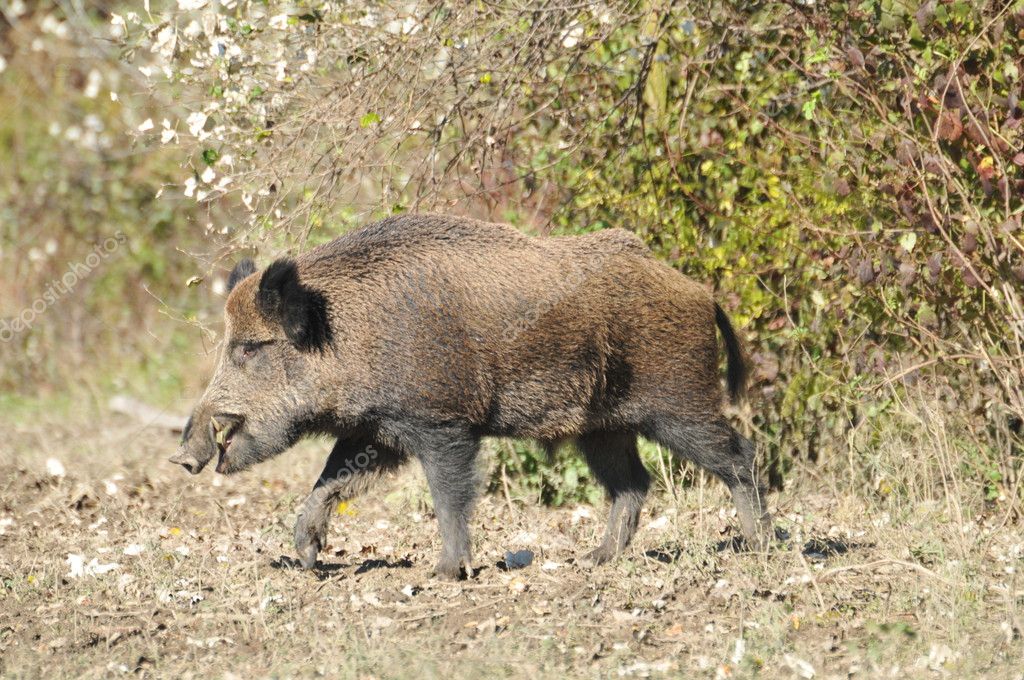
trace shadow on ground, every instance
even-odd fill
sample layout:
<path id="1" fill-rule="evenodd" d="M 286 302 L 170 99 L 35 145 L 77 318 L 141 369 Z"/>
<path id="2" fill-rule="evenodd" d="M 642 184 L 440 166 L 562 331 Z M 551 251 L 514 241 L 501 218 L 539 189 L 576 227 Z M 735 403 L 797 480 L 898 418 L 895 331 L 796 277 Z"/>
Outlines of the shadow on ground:
<path id="1" fill-rule="evenodd" d="M 802 555 L 812 560 L 823 560 L 843 555 L 851 551 L 872 548 L 875 544 L 867 543 L 857 543 L 834 537 L 811 537 L 800 548 Z M 643 555 L 649 559 L 668 564 L 677 562 L 685 551 L 680 545 L 668 545 L 646 551 Z M 725 552 L 746 553 L 751 552 L 742 536 L 737 535 L 717 542 L 712 549 L 716 552 Z M 790 541 L 790 533 L 783 529 L 776 528 L 775 533 L 776 543 L 773 550 L 789 551 L 794 547 Z"/>

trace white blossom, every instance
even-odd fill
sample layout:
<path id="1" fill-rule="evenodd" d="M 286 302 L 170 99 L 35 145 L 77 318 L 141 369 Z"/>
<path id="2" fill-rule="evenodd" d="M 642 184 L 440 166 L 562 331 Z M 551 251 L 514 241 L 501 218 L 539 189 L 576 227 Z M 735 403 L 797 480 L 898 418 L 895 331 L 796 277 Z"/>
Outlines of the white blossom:
<path id="1" fill-rule="evenodd" d="M 120 15 L 112 12 L 110 23 L 110 27 L 109 31 L 111 36 L 114 38 L 122 38 L 126 36 L 127 32 L 125 19 Z"/>
<path id="2" fill-rule="evenodd" d="M 52 15 L 47 15 L 40 24 L 40 28 L 43 32 L 51 34 L 58 38 L 65 39 L 68 35 L 69 31 L 66 23 L 62 22 Z"/>
<path id="3" fill-rule="evenodd" d="M 202 27 L 199 22 L 193 19 L 183 30 L 182 32 L 184 36 L 190 39 L 194 39 L 201 35 L 203 31 Z"/>
<path id="4" fill-rule="evenodd" d="M 306 72 L 316 64 L 317 60 L 317 51 L 314 49 L 308 49 L 306 52 L 306 62 L 300 66 L 300 71 Z"/>
<path id="5" fill-rule="evenodd" d="M 150 51 L 154 53 L 159 53 L 164 57 L 169 59 L 174 55 L 177 39 L 177 33 L 173 26 L 167 25 L 158 32 L 154 43 Z"/>
<path id="6" fill-rule="evenodd" d="M 583 35 L 583 28 L 581 25 L 577 24 L 562 33 L 562 44 L 566 49 L 570 49 L 576 46 Z"/>
<path id="7" fill-rule="evenodd" d="M 400 35 L 412 35 L 420 30 L 421 25 L 413 16 L 409 16 L 401 20 L 397 19 L 390 21 L 385 25 L 384 30 L 389 33 Z"/>
<path id="8" fill-rule="evenodd" d="M 102 74 L 96 69 L 91 69 L 87 77 L 86 85 L 83 91 L 83 95 L 87 98 L 94 99 L 98 96 L 101 84 L 102 84 Z"/>
<path id="9" fill-rule="evenodd" d="M 187 125 L 191 134 L 198 137 L 205 127 L 208 117 L 205 113 L 197 111 L 190 114 L 186 120 Z"/>
<path id="10" fill-rule="evenodd" d="M 24 0 L 11 0 L 7 7 L 6 13 L 13 18 L 17 18 L 23 15 L 27 10 Z"/>
<path id="11" fill-rule="evenodd" d="M 139 132 L 145 132 L 150 130 L 154 128 L 154 124 L 151 118 L 147 118 L 144 122 L 140 124 L 137 128 Z"/>

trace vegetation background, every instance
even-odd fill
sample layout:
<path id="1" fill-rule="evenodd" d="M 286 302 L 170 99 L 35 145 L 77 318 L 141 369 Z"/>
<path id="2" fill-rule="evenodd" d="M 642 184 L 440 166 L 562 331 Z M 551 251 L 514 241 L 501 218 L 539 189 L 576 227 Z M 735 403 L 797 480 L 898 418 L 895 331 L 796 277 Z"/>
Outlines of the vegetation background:
<path id="1" fill-rule="evenodd" d="M 369 220 L 404 211 L 436 210 L 506 221 L 532 233 L 577 233 L 617 226 L 635 231 L 665 261 L 711 286 L 745 336 L 756 370 L 750 403 L 734 414 L 758 442 L 775 490 L 793 484 L 907 518 L 923 503 L 939 503 L 959 517 L 1019 529 L 1024 509 L 1024 102 L 1024 1 L 906 0 L 559 3 L 278 2 L 274 0 L 1 1 L 0 10 L 0 409 L 10 423 L 106 420 L 110 396 L 126 394 L 173 413 L 183 413 L 207 380 L 217 346 L 225 274 L 243 253 L 262 261 L 324 241 Z M 567 452 L 551 467 L 525 442 L 496 442 L 489 462 L 492 491 L 555 505 L 599 500 L 583 463 Z M 703 484 L 699 474 L 650 446 L 644 453 L 679 488 Z"/>

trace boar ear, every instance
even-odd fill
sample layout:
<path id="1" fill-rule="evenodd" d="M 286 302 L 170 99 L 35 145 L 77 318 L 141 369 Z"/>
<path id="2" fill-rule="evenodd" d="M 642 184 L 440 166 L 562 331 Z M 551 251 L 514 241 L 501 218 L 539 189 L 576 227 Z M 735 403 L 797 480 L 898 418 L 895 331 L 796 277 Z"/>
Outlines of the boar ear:
<path id="1" fill-rule="evenodd" d="M 238 283 L 257 271 L 253 259 L 245 258 L 237 263 L 229 275 L 227 282 L 227 293 L 230 293 Z"/>
<path id="2" fill-rule="evenodd" d="M 330 340 L 330 328 L 328 324 L 326 300 L 321 292 L 305 287 L 299 280 L 297 267 L 292 260 L 284 259 L 273 262 L 262 275 L 256 299 L 258 309 L 265 318 L 282 326 L 286 335 L 295 347 L 301 350 L 316 349 L 321 351 Z"/>

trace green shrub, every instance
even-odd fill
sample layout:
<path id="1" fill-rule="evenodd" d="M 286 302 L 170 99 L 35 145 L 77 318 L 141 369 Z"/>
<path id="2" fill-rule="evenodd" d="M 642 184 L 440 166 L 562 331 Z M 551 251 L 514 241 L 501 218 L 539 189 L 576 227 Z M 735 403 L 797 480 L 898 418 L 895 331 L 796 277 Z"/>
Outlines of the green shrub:
<path id="1" fill-rule="evenodd" d="M 607 64 L 606 75 L 578 87 L 592 96 L 564 99 L 554 114 L 573 118 L 579 152 L 547 167 L 560 132 L 554 127 L 515 140 L 539 178 L 563 189 L 552 223 L 565 234 L 622 225 L 642 235 L 659 255 L 686 273 L 716 286 L 719 297 L 748 337 L 757 369 L 752 426 L 765 450 L 776 487 L 794 456 L 817 457 L 844 449 L 851 430 L 880 421 L 891 404 L 890 388 L 928 380 L 948 405 L 968 418 L 987 444 L 970 456 L 985 458 L 990 491 L 998 469 L 1019 476 L 1024 332 L 1024 231 L 1024 165 L 1020 76 L 1024 54 L 1024 3 L 898 3 L 870 0 L 812 5 L 736 1 L 677 8 L 592 46 L 586 57 Z"/>

